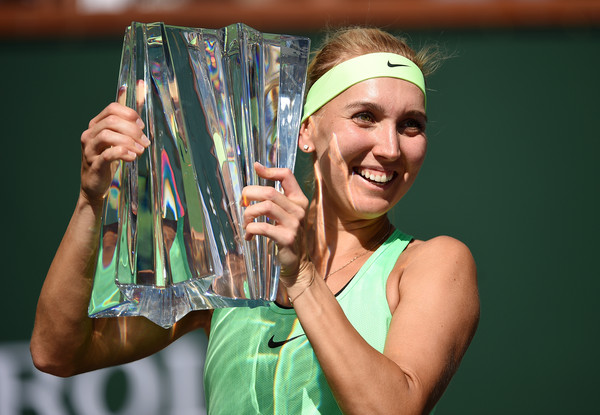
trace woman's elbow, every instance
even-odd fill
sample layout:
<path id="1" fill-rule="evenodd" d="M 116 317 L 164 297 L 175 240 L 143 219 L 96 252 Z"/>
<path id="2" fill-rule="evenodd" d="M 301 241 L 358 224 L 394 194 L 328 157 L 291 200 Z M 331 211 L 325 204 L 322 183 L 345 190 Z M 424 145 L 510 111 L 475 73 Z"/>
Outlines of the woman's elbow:
<path id="1" fill-rule="evenodd" d="M 35 368 L 45 373 L 60 377 L 69 377 L 79 373 L 73 364 L 73 359 L 66 359 L 60 356 L 56 353 L 49 353 L 48 347 L 45 347 L 33 339 L 30 343 L 30 352 L 33 364 Z"/>

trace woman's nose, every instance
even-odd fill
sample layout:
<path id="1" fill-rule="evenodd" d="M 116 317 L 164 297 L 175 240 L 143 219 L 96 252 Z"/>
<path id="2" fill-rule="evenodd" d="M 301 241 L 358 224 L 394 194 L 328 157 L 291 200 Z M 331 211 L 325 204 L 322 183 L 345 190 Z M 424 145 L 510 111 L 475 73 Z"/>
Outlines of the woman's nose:
<path id="1" fill-rule="evenodd" d="M 373 148 L 373 154 L 376 156 L 393 160 L 399 158 L 401 154 L 400 145 L 400 135 L 399 135 L 395 125 L 382 125 L 375 137 L 375 144 Z"/>

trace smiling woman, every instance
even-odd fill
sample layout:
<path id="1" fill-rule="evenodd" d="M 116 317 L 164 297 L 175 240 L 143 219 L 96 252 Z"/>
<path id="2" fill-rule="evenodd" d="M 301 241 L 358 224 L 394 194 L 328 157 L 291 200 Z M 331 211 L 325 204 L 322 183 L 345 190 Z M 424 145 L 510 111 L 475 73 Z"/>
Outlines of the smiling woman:
<path id="1" fill-rule="evenodd" d="M 386 214 L 412 186 L 425 157 L 427 147 L 424 68 L 432 66 L 431 55 L 413 52 L 405 42 L 377 29 L 351 29 L 338 32 L 316 55 L 309 69 L 309 89 L 299 139 L 299 148 L 312 155 L 316 187 L 310 203 L 299 194 L 297 184 L 290 173 L 258 168 L 259 175 L 283 182 L 284 196 L 262 188 L 246 188 L 248 199 L 256 202 L 246 210 L 247 236 L 265 235 L 278 242 L 282 267 L 281 283 L 285 288 L 277 302 L 266 309 L 214 310 L 205 374 L 207 402 L 210 413 L 236 412 L 289 414 L 302 413 L 427 413 L 434 407 L 457 368 L 478 324 L 479 306 L 474 261 L 465 245 L 447 236 L 423 242 L 394 229 Z M 267 226 L 252 221 L 261 214 L 276 218 L 277 226 Z M 243 391 L 238 402 L 230 401 L 233 391 Z"/>
<path id="2" fill-rule="evenodd" d="M 281 183 L 282 193 L 272 187 L 248 186 L 242 192 L 247 205 L 244 215 L 245 238 L 264 235 L 277 244 L 281 269 L 278 299 L 267 307 L 242 307 L 190 313 L 169 330 L 164 330 L 142 318 L 87 319 L 87 310 L 97 249 L 103 197 L 110 183 L 110 167 L 113 160 L 135 160 L 149 144 L 136 111 L 113 102 L 91 121 L 82 136 L 81 189 L 77 207 L 46 278 L 38 304 L 31 349 L 35 365 L 44 371 L 65 376 L 138 359 L 156 352 L 191 330 L 202 327 L 210 331 L 205 370 L 205 392 L 209 414 L 303 413 L 416 414 L 431 412 L 456 370 L 477 327 L 479 309 L 475 264 L 467 247 L 451 237 L 438 237 L 423 242 L 394 228 L 386 215 L 411 187 L 427 154 L 425 76 L 431 55 L 413 52 L 403 41 L 377 29 L 340 30 L 316 55 L 308 73 L 310 87 L 299 137 L 299 148 L 312 156 L 316 188 L 309 202 L 290 170 L 254 165 L 258 176 Z M 254 221 L 264 215 L 273 221 Z"/>

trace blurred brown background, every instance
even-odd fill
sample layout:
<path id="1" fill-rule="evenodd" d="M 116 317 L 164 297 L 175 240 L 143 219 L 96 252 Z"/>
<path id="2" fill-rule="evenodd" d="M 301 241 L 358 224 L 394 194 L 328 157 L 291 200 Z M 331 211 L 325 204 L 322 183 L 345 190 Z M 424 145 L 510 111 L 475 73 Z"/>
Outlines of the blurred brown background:
<path id="1" fill-rule="evenodd" d="M 0 34 L 6 36 L 66 35 L 73 36 L 108 35 L 121 34 L 124 27 L 134 20 L 144 22 L 161 21 L 169 24 L 196 27 L 221 27 L 234 22 L 242 22 L 261 31 L 299 31 L 303 32 L 319 30 L 328 25 L 366 24 L 407 29 L 423 28 L 508 27 L 572 26 L 596 24 L 600 21 L 600 2 L 593 0 L 369 0 L 129 0 L 1 0 L 0 5 Z"/>

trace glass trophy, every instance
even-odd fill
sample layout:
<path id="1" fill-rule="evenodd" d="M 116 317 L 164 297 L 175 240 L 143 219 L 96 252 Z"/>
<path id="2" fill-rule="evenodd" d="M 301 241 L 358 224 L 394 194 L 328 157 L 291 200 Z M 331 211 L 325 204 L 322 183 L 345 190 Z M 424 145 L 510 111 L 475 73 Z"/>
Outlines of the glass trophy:
<path id="1" fill-rule="evenodd" d="M 145 124 L 145 132 L 152 144 L 136 161 L 118 163 L 104 205 L 100 246 L 89 311 L 90 317 L 144 316 L 162 327 L 170 327 L 190 311 L 223 307 L 266 305 L 276 297 L 279 273 L 275 244 L 265 237 L 256 237 L 249 241 L 244 240 L 242 226 L 243 216 L 242 189 L 248 185 L 268 185 L 278 187 L 279 183 L 267 182 L 256 175 L 253 165 L 256 160 L 268 167 L 294 168 L 302 108 L 310 42 L 308 38 L 259 32 L 241 23 L 215 30 L 178 27 L 157 23 L 146 24 L 133 22 L 125 34 L 119 79 L 118 101 L 137 110 Z"/>

